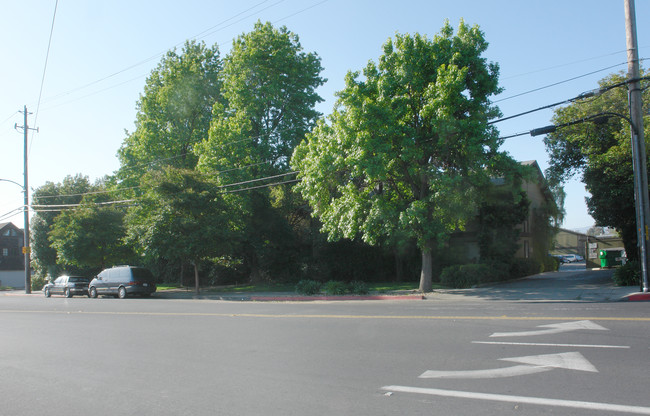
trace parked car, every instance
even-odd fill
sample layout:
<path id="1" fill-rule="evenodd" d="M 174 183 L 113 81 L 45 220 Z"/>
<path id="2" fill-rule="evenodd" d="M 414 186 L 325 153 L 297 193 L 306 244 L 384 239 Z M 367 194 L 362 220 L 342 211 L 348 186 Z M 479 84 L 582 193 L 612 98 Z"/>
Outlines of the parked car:
<path id="1" fill-rule="evenodd" d="M 65 275 L 57 278 L 52 282 L 47 283 L 43 288 L 43 290 L 45 297 L 49 297 L 54 294 L 64 295 L 65 297 L 70 298 L 75 295 L 88 295 L 89 293 L 88 289 L 89 279 L 81 276 L 69 276 Z"/>
<path id="2" fill-rule="evenodd" d="M 90 283 L 88 289 L 90 297 L 95 298 L 99 295 L 112 295 L 121 298 L 125 298 L 129 295 L 135 295 L 148 296 L 156 291 L 156 285 L 155 278 L 149 270 L 144 268 L 131 266 L 117 266 L 111 268 L 102 270 Z"/>
<path id="3" fill-rule="evenodd" d="M 584 260 L 585 259 L 581 256 L 573 254 L 566 254 L 568 255 L 563 255 L 567 262 L 579 262 Z"/>

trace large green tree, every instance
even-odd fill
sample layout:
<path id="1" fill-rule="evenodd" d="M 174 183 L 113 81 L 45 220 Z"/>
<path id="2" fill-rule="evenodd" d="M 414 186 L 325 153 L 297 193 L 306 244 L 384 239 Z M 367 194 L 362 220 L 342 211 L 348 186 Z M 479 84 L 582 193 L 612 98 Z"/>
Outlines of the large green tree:
<path id="1" fill-rule="evenodd" d="M 71 265 L 81 268 L 98 270 L 110 266 L 118 264 L 129 264 L 133 257 L 133 252 L 124 242 L 125 233 L 124 218 L 127 210 L 122 206 L 118 206 L 113 203 L 111 194 L 107 192 L 105 185 L 101 181 L 93 186 L 92 192 L 83 196 L 80 206 L 65 209 L 56 217 L 49 233 L 49 238 L 51 245 L 57 251 L 57 263 L 64 265 Z"/>
<path id="2" fill-rule="evenodd" d="M 153 171 L 145 175 L 142 181 L 144 192 L 137 206 L 130 211 L 128 218 L 128 230 L 129 240 L 133 242 L 141 255 L 158 260 L 164 259 L 174 263 L 189 263 L 193 266 L 195 274 L 195 291 L 199 292 L 199 270 L 201 262 L 229 254 L 235 241 L 234 232 L 238 228 L 236 222 L 237 216 L 232 214 L 233 209 L 229 203 L 232 198 L 225 194 L 214 182 L 198 172 L 168 167 L 160 171 Z"/>
<path id="3" fill-rule="evenodd" d="M 213 174 L 220 185 L 229 185 L 289 173 L 289 159 L 295 147 L 311 129 L 320 114 L 315 109 L 315 104 L 322 100 L 315 90 L 325 82 L 320 76 L 322 68 L 317 54 L 304 52 L 297 35 L 289 31 L 286 27 L 276 28 L 269 23 L 258 22 L 252 31 L 238 37 L 224 61 L 222 90 L 224 101 L 215 103 L 209 138 L 199 145 L 196 153 L 200 156 L 199 170 Z M 291 239 L 288 223 L 279 205 L 291 203 L 291 198 L 278 201 L 270 197 L 269 189 L 257 189 L 242 191 L 240 209 L 232 215 L 240 215 L 246 225 L 242 233 L 241 255 L 253 281 L 261 280 L 269 264 L 282 259 L 281 253 Z M 279 177 L 262 182 L 249 183 L 239 188 L 248 188 L 289 179 Z M 278 192 L 281 199 L 290 193 Z"/>
<path id="4" fill-rule="evenodd" d="M 57 217 L 62 213 L 61 205 L 72 205 L 80 203 L 84 195 L 94 189 L 88 177 L 80 175 L 68 176 L 60 183 L 48 182 L 35 190 L 32 196 L 32 203 L 35 213 L 30 223 L 32 256 L 32 262 L 37 274 L 43 277 L 48 275 L 57 276 L 65 267 L 57 259 L 57 252 L 50 239 L 50 233 Z"/>
<path id="5" fill-rule="evenodd" d="M 179 54 L 175 49 L 168 52 L 147 79 L 144 89 L 137 104 L 136 128 L 134 132 L 128 133 L 118 153 L 121 164 L 118 176 L 124 185 L 133 186 L 138 185 L 139 178 L 152 167 L 169 166 L 190 169 L 195 167 L 197 158 L 193 151 L 195 144 L 207 138 L 211 118 L 213 105 L 221 100 L 221 72 L 222 64 L 217 46 L 207 47 L 203 44 L 188 40 Z"/>
<path id="6" fill-rule="evenodd" d="M 499 92 L 497 64 L 489 63 L 482 56 L 488 45 L 478 25 L 471 27 L 461 21 L 455 34 L 448 21 L 432 40 L 422 35 L 397 35 L 385 43 L 378 63 L 370 62 L 362 72 L 349 72 L 329 122 L 321 121 L 307 140 L 300 144 L 293 155 L 292 166 L 300 171 L 301 182 L 296 186 L 320 219 L 330 239 L 351 238 L 359 234 L 370 244 L 378 244 L 382 238 L 399 234 L 415 239 L 422 253 L 421 291 L 429 291 L 432 286 L 432 254 L 454 230 L 463 228 L 467 220 L 476 214 L 476 202 L 479 191 L 499 169 L 513 161 L 497 151 L 500 143 L 497 130 L 487 122 L 501 114 L 489 98 Z"/>
<path id="7" fill-rule="evenodd" d="M 630 258 L 636 258 L 638 254 L 636 246 L 637 239 L 635 213 L 634 184 L 631 149 L 630 124 L 624 119 L 629 116 L 626 86 L 622 86 L 610 90 L 596 98 L 578 101 L 556 110 L 553 119 L 555 125 L 569 123 L 587 118 L 588 122 L 575 124 L 560 128 L 545 137 L 545 142 L 550 158 L 550 165 L 546 172 L 547 179 L 556 186 L 560 186 L 575 175 L 580 175 L 590 196 L 586 198 L 589 213 L 599 226 L 608 226 L 617 229 L 622 236 L 627 253 Z M 625 76 L 621 74 L 613 74 L 600 81 L 601 88 L 625 82 Z M 645 80 L 642 85 L 645 89 L 643 94 L 644 114 L 647 114 L 650 102 L 649 82 Z M 648 138 L 650 133 L 650 121 L 646 115 L 645 124 L 645 137 Z M 607 113 L 608 118 L 591 118 L 602 113 Z"/>

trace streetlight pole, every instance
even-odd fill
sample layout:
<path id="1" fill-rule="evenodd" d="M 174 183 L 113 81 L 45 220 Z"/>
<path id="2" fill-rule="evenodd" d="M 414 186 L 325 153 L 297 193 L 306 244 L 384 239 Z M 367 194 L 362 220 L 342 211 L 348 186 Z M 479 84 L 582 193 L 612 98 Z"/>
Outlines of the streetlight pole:
<path id="1" fill-rule="evenodd" d="M 634 175 L 637 224 L 637 235 L 641 268 L 641 292 L 649 292 L 648 277 L 650 262 L 648 248 L 650 243 L 649 238 L 648 221 L 650 217 L 650 203 L 648 191 L 647 167 L 642 108 L 642 95 L 640 83 L 640 74 L 634 0 L 625 0 L 626 39 L 628 62 L 628 91 L 629 103 Z"/>

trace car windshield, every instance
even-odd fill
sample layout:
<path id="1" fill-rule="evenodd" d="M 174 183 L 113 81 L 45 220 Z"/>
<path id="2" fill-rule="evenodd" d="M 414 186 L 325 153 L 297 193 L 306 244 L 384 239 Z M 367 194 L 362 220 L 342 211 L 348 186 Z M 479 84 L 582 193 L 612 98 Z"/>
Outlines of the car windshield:
<path id="1" fill-rule="evenodd" d="M 80 283 L 87 283 L 89 280 L 87 278 L 83 277 L 70 277 L 69 280 L 69 282 Z"/>

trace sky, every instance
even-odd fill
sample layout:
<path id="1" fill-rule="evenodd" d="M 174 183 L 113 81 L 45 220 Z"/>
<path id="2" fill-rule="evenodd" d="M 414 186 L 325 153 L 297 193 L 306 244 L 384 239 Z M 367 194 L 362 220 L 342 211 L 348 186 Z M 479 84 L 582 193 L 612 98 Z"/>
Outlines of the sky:
<path id="1" fill-rule="evenodd" d="M 383 44 L 397 33 L 436 35 L 447 20 L 457 29 L 460 20 L 480 27 L 490 45 L 483 57 L 500 65 L 500 84 L 505 91 L 492 99 L 506 117 L 568 99 L 598 87 L 598 81 L 612 73 L 627 72 L 624 8 L 624 0 L 399 0 L 230 0 L 113 0 L 109 2 L 81 0 L 0 0 L 0 156 L 0 222 L 11 222 L 23 228 L 23 132 L 14 128 L 24 124 L 22 109 L 27 106 L 30 131 L 28 139 L 29 193 L 48 182 L 61 183 L 66 176 L 81 174 L 93 181 L 117 170 L 120 164 L 116 155 L 128 131 L 134 131 L 136 104 L 149 74 L 168 50 L 181 47 L 187 39 L 196 39 L 210 45 L 218 44 L 223 58 L 238 35 L 251 31 L 257 20 L 285 27 L 299 36 L 304 51 L 318 53 L 324 70 L 322 76 L 329 81 L 317 91 L 325 101 L 316 108 L 325 115 L 330 114 L 347 72 L 363 69 L 370 60 L 377 62 Z M 566 192 L 564 229 L 585 229 L 595 224 L 587 212 L 585 188 L 578 176 L 564 186 Z M 502 148 L 518 161 L 537 160 L 543 171 L 550 165 L 542 136 L 525 136 L 506 140 Z M 502 137 L 551 124 L 552 108 L 496 124 Z M 635 0 L 640 58 L 650 57 L 650 0 Z"/>

